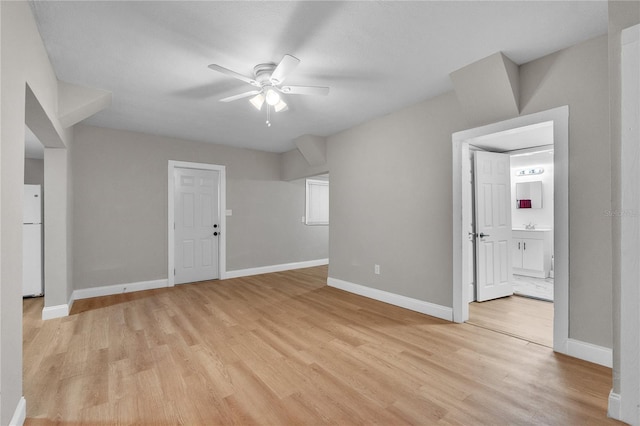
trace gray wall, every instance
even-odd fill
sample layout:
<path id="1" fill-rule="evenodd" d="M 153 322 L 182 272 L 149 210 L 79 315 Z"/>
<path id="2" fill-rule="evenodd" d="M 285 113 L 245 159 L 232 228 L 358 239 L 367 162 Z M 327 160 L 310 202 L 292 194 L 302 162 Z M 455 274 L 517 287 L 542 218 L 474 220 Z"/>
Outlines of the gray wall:
<path id="1" fill-rule="evenodd" d="M 167 166 L 169 160 L 186 161 L 225 165 L 227 173 L 227 209 L 233 210 L 233 215 L 227 218 L 227 271 L 328 258 L 328 231 L 326 227 L 307 227 L 299 221 L 304 214 L 304 185 L 302 181 L 280 182 L 280 158 L 278 154 L 168 138 L 139 133 L 77 125 L 71 157 L 74 203 L 74 288 L 86 288 L 167 278 Z"/>
<path id="2" fill-rule="evenodd" d="M 72 205 L 71 172 L 69 166 L 70 149 L 45 148 L 44 155 L 46 189 L 44 193 L 44 267 L 45 307 L 54 307 L 68 304 L 73 290 L 73 285 L 71 273 L 74 256 L 72 242 L 73 224 Z"/>
<path id="3" fill-rule="evenodd" d="M 228 208 L 233 208 L 233 216 L 227 218 L 227 226 L 229 230 L 227 237 L 227 262 L 229 270 L 241 269 L 286 263 L 328 258 L 328 226 L 308 226 L 300 221 L 305 214 L 305 179 L 288 182 L 270 180 L 266 181 L 241 179 L 228 180 L 227 189 Z"/>
<path id="4" fill-rule="evenodd" d="M 450 93 L 364 124 L 329 138 L 328 143 L 328 158 L 330 173 L 330 276 L 339 279 L 445 306 L 452 307 L 452 255 L 451 134 L 465 127 L 455 95 Z M 374 275 L 374 264 L 380 264 L 381 275 Z"/>
<path id="5" fill-rule="evenodd" d="M 612 265 L 611 254 L 612 250 L 611 223 L 605 212 L 611 208 L 611 175 L 609 126 L 607 37 L 603 36 L 548 56 L 521 67 L 521 114 L 528 114 L 565 104 L 569 105 L 569 286 L 569 337 L 607 347 L 612 348 Z"/>
<path id="6" fill-rule="evenodd" d="M 469 128 L 454 94 L 450 92 L 412 107 L 369 122 L 328 138 L 328 154 L 331 179 L 330 277 L 336 278 L 449 307 L 452 307 L 452 146 L 451 133 Z M 520 67 L 521 114 L 525 115 L 569 104 L 570 124 L 569 156 L 570 226 L 570 330 L 569 337 L 606 347 L 612 347 L 611 223 L 603 213 L 610 208 L 611 190 L 607 57 L 607 36 L 578 45 Z M 381 275 L 373 275 L 373 263 L 381 264 Z"/>
<path id="7" fill-rule="evenodd" d="M 39 159 L 35 159 L 25 158 L 24 175 L 24 183 L 27 184 L 40 185 L 44 185 L 44 160 Z"/>

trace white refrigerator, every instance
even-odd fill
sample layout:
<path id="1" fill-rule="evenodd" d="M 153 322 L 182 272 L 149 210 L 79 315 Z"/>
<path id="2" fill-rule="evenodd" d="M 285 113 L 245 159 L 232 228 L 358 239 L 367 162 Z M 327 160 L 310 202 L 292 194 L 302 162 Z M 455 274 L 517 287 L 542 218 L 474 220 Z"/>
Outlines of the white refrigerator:
<path id="1" fill-rule="evenodd" d="M 43 256 L 42 235 L 42 193 L 40 185 L 24 185 L 23 231 L 23 296 L 38 296 L 43 294 L 43 266 L 42 262 Z"/>

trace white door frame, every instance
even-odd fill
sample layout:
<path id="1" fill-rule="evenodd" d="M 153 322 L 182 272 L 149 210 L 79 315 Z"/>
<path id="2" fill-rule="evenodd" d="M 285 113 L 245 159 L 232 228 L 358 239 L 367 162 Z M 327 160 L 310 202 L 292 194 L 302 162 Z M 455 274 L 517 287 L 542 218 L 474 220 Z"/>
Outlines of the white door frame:
<path id="1" fill-rule="evenodd" d="M 175 262 L 174 196 L 174 169 L 181 168 L 201 170 L 211 170 L 219 172 L 220 180 L 219 196 L 220 224 L 221 231 L 219 241 L 219 279 L 226 279 L 226 236 L 227 232 L 226 221 L 226 167 L 220 165 L 168 160 L 168 206 L 167 210 L 168 214 L 168 286 L 171 287 L 175 286 L 175 278 L 174 274 Z"/>
<path id="2" fill-rule="evenodd" d="M 640 362 L 639 358 L 640 346 L 640 318 L 638 314 L 640 307 L 640 291 L 638 287 L 640 280 L 640 221 L 639 217 L 640 205 L 640 173 L 637 168 L 640 155 L 638 144 L 640 136 L 640 84 L 638 73 L 640 66 L 640 25 L 636 25 L 622 31 L 621 108 L 621 210 L 611 212 L 611 216 L 618 216 L 620 221 L 620 298 L 619 363 L 618 368 L 619 394 L 610 393 L 608 415 L 630 424 L 640 424 Z M 614 383 L 616 373 L 614 369 Z"/>
<path id="3" fill-rule="evenodd" d="M 468 140 L 474 138 L 543 122 L 553 121 L 554 143 L 554 257 L 555 261 L 554 278 L 554 313 L 553 350 L 567 355 L 569 342 L 569 252 L 568 153 L 569 131 L 569 109 L 567 105 L 557 108 L 488 125 L 455 133 L 452 135 L 453 211 L 453 320 L 459 323 L 469 320 L 469 287 L 463 285 L 463 275 L 465 271 L 462 260 L 463 241 L 468 237 L 463 234 L 463 208 L 469 209 L 469 206 L 463 205 L 462 164 L 469 159 L 463 156 L 463 152 L 468 152 Z"/>

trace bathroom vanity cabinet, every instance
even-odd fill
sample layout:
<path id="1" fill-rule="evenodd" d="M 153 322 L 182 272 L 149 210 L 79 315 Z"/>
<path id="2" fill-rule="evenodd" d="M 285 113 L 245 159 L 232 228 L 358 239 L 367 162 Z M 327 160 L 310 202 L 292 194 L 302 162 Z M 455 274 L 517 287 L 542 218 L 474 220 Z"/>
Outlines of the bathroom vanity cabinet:
<path id="1" fill-rule="evenodd" d="M 551 266 L 551 258 L 553 250 L 552 237 L 552 230 L 532 230 L 514 229 L 512 233 L 512 258 L 513 274 L 542 278 L 548 278 Z"/>

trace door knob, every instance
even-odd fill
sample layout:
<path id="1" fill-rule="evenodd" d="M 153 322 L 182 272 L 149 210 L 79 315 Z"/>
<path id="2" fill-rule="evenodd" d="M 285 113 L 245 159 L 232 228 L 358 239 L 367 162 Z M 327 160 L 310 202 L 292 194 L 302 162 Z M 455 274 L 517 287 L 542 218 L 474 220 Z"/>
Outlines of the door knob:
<path id="1" fill-rule="evenodd" d="M 489 234 L 485 234 L 482 232 L 478 235 L 481 239 L 482 238 L 490 236 Z"/>
<path id="2" fill-rule="evenodd" d="M 219 233 L 218 232 L 214 232 L 213 235 L 213 236 L 217 236 Z"/>

